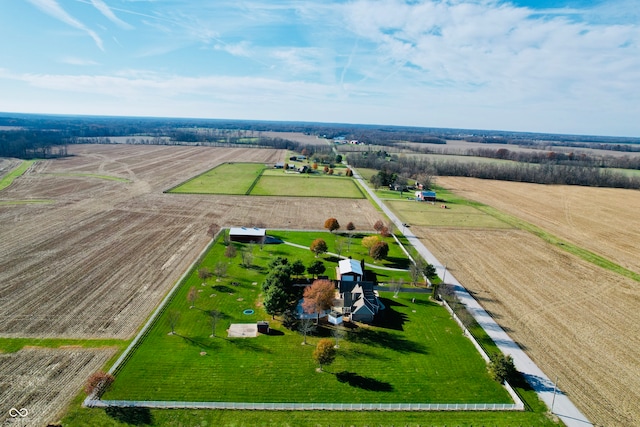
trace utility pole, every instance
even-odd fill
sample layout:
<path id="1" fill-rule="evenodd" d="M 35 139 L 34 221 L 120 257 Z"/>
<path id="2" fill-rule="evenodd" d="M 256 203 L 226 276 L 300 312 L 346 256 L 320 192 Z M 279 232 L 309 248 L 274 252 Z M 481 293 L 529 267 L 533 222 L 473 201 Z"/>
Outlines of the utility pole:
<path id="1" fill-rule="evenodd" d="M 559 376 L 556 376 L 556 380 L 554 384 L 553 395 L 551 409 L 551 413 L 553 414 L 554 407 L 556 394 L 557 389 L 558 377 Z"/>
<path id="2" fill-rule="evenodd" d="M 447 270 L 447 266 L 445 263 L 444 268 L 444 270 L 442 279 L 442 283 L 446 285 L 445 280 Z"/>

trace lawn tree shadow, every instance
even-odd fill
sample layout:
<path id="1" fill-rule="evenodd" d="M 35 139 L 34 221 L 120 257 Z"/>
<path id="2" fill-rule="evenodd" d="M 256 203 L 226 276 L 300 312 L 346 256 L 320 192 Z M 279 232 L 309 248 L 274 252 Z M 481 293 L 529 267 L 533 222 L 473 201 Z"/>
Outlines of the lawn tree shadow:
<path id="1" fill-rule="evenodd" d="M 405 339 L 393 333 L 365 328 L 359 328 L 348 332 L 347 336 L 349 341 L 377 347 L 381 347 L 391 349 L 401 353 L 412 353 L 427 354 L 427 350 L 426 346 L 420 343 Z"/>
<path id="2" fill-rule="evenodd" d="M 387 257 L 386 260 L 387 261 L 386 266 L 387 267 L 395 268 L 400 269 L 408 269 L 409 267 L 409 262 L 408 258 L 398 257 Z"/>
<path id="3" fill-rule="evenodd" d="M 433 301 L 428 299 L 422 299 L 418 297 L 416 297 L 415 301 L 412 303 L 414 304 L 422 306 L 431 307 L 440 306 L 440 305 Z"/>
<path id="4" fill-rule="evenodd" d="M 105 407 L 105 413 L 110 417 L 120 422 L 133 425 L 151 425 L 154 423 L 152 414 L 149 408 L 135 407 Z"/>
<path id="5" fill-rule="evenodd" d="M 336 377 L 339 382 L 346 383 L 353 387 L 362 389 L 364 390 L 380 392 L 392 392 L 393 388 L 392 384 L 374 379 L 374 378 L 365 377 L 352 372 L 344 371 L 336 373 Z"/>
<path id="6" fill-rule="evenodd" d="M 327 256 L 323 258 L 325 259 L 324 260 L 328 262 L 334 263 L 338 263 L 342 258 L 340 258 L 336 256 Z"/>
<path id="7" fill-rule="evenodd" d="M 175 336 L 182 338 L 186 342 L 191 345 L 199 348 L 214 349 L 220 347 L 213 342 L 210 337 L 205 338 L 201 337 L 192 338 L 187 336 L 180 335 L 176 333 Z"/>
<path id="8" fill-rule="evenodd" d="M 372 325 L 382 328 L 402 331 L 404 330 L 403 325 L 408 319 L 407 315 L 394 310 L 393 307 L 405 307 L 407 306 L 392 299 L 384 298 L 380 298 L 385 307 L 385 309 L 379 312 L 374 319 Z"/>
<path id="9" fill-rule="evenodd" d="M 259 344 L 252 338 L 227 338 L 226 340 L 230 343 L 235 345 L 239 348 L 256 352 L 268 353 L 272 353 L 272 351 L 269 347 L 263 346 Z"/>
<path id="10" fill-rule="evenodd" d="M 213 285 L 212 287 L 215 291 L 223 293 L 232 293 L 236 291 L 235 289 L 225 285 Z"/>
<path id="11" fill-rule="evenodd" d="M 383 361 L 388 361 L 392 360 L 392 358 L 372 352 L 356 348 L 356 349 L 341 350 L 341 354 L 343 354 L 347 359 L 368 358 Z"/>

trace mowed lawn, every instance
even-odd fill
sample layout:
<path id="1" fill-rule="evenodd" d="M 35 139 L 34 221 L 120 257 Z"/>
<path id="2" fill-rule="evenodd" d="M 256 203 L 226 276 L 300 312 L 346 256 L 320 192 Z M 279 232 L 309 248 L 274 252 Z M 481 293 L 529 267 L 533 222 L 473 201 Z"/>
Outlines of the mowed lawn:
<path id="1" fill-rule="evenodd" d="M 251 191 L 250 195 L 273 196 L 287 196 L 310 197 L 337 198 L 347 198 L 362 199 L 364 196 L 352 179 L 338 177 L 334 178 L 326 176 L 315 176 L 303 174 L 284 174 L 281 176 L 262 176 Z"/>
<path id="2" fill-rule="evenodd" d="M 508 393 L 488 375 L 485 363 L 444 308 L 429 301 L 427 294 L 402 294 L 395 299 L 392 293 L 381 293 L 387 309 L 375 326 L 361 325 L 350 330 L 340 342 L 336 361 L 319 373 L 312 356 L 315 345 L 322 336 L 332 337 L 330 327 L 322 327 L 302 345 L 302 336 L 283 327 L 264 312 L 260 305 L 261 284 L 269 259 L 280 255 L 295 261 L 297 250 L 306 259 L 308 251 L 284 245 L 267 245 L 253 248 L 254 260 L 252 268 L 239 266 L 240 256 L 230 261 L 223 257 L 224 246 L 217 243 L 202 262 L 211 268 L 221 261 L 228 264 L 227 276 L 218 281 L 214 278 L 200 280 L 195 271 L 186 279 L 168 307 L 118 374 L 112 389 L 104 395 L 104 399 L 188 401 L 394 403 L 512 403 Z M 231 323 L 252 323 L 258 320 L 270 320 L 274 333 L 253 338 L 227 338 L 226 330 Z M 223 313 L 216 325 L 216 337 L 210 337 L 212 325 L 206 312 L 212 308 Z M 170 335 L 169 314 L 180 313 L 175 335 Z M 190 309 L 187 294 L 192 286 L 199 292 L 195 307 Z M 243 314 L 244 309 L 253 309 L 255 314 Z"/>
<path id="3" fill-rule="evenodd" d="M 398 216 L 404 223 L 417 226 L 465 227 L 486 228 L 512 228 L 508 224 L 472 206 L 453 203 L 445 203 L 437 202 L 433 204 L 426 202 L 404 200 L 387 200 L 386 203 Z M 446 209 L 442 208 L 441 205 L 447 205 Z"/>
<path id="4" fill-rule="evenodd" d="M 259 177 L 265 166 L 260 163 L 225 163 L 221 165 L 193 178 L 174 188 L 167 192 L 172 193 L 207 194 L 220 194 L 243 195 L 248 193 L 252 185 Z"/>

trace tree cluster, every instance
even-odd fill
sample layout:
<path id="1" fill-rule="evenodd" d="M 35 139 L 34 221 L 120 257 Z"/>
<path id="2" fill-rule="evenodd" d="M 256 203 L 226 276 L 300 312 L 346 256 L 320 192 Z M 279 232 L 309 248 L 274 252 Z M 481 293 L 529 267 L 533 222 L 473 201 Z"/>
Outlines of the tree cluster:
<path id="1" fill-rule="evenodd" d="M 443 176 L 459 176 L 486 179 L 547 184 L 555 184 L 640 189 L 640 178 L 625 175 L 608 170 L 594 167 L 562 165 L 548 162 L 540 164 L 516 163 L 493 164 L 489 163 L 445 161 L 434 161 L 427 159 L 399 158 L 389 161 L 374 157 L 357 154 L 348 155 L 348 163 L 355 167 L 375 168 L 380 170 L 384 169 L 386 174 L 394 173 L 416 179 L 420 174 L 429 177 L 434 175 Z"/>
<path id="2" fill-rule="evenodd" d="M 295 307 L 299 298 L 299 290 L 295 288 L 291 277 L 294 273 L 292 265 L 289 264 L 287 258 L 277 257 L 270 262 L 269 267 L 269 271 L 262 285 L 262 290 L 264 295 L 263 300 L 264 307 L 266 312 L 274 317 L 281 314 L 290 309 Z"/>

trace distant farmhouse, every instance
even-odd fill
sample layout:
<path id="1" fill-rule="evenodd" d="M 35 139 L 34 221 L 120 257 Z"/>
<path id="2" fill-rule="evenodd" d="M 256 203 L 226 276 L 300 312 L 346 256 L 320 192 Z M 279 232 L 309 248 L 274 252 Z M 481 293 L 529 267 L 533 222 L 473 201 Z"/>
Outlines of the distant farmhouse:
<path id="1" fill-rule="evenodd" d="M 230 241 L 244 243 L 256 243 L 261 244 L 265 242 L 266 236 L 266 229 L 260 228 L 255 228 L 237 227 L 235 228 L 230 228 L 229 233 L 229 237 Z"/>
<path id="2" fill-rule="evenodd" d="M 428 191 L 420 190 L 421 191 L 416 191 L 415 194 L 416 200 L 423 201 L 428 201 L 435 202 L 436 200 L 436 192 L 432 191 Z"/>

